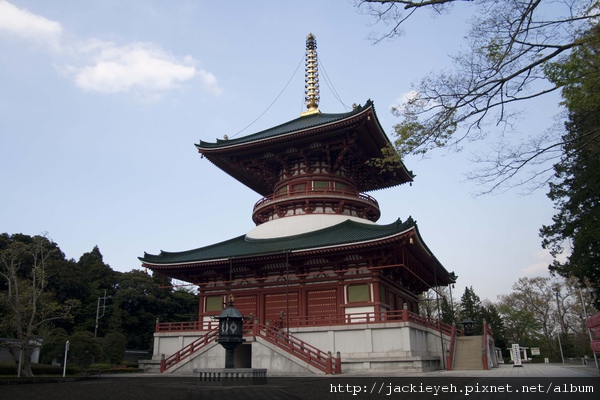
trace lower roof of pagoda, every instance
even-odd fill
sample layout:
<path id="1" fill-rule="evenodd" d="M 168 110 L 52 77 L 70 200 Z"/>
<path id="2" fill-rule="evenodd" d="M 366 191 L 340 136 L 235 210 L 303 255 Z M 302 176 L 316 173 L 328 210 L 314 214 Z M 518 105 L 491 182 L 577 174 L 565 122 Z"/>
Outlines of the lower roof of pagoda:
<path id="1" fill-rule="evenodd" d="M 455 282 L 454 273 L 449 273 L 431 252 L 422 240 L 415 221 L 411 217 L 403 223 L 400 219 L 390 224 L 380 225 L 369 222 L 360 222 L 355 219 L 347 218 L 343 221 L 317 230 L 280 237 L 263 238 L 261 239 L 243 235 L 216 244 L 181 252 L 170 252 L 162 251 L 157 255 L 145 253 L 143 257 L 139 257 L 144 266 L 168 276 L 172 273 L 178 276 L 177 271 L 207 267 L 217 265 L 226 265 L 232 259 L 252 261 L 272 256 L 280 256 L 285 253 L 294 254 L 310 254 L 329 253 L 345 249 L 378 246 L 388 242 L 392 243 L 405 238 L 405 243 L 410 243 L 410 250 L 431 270 L 437 270 L 438 283 L 446 285 Z"/>

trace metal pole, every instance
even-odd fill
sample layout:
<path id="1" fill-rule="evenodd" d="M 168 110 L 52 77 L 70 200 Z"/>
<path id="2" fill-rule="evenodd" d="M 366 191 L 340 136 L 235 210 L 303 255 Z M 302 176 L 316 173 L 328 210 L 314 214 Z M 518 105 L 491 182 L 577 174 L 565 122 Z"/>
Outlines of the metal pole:
<path id="1" fill-rule="evenodd" d="M 233 259 L 231 256 L 229 259 L 229 296 L 233 295 L 232 294 L 232 286 L 233 268 Z"/>
<path id="2" fill-rule="evenodd" d="M 21 375 L 22 362 L 23 356 L 23 351 L 22 346 L 19 351 L 19 358 L 18 373 L 17 375 L 20 379 Z"/>
<path id="3" fill-rule="evenodd" d="M 586 307 L 581 288 L 579 288 L 580 296 L 583 308 L 584 314 L 584 318 L 588 319 L 587 307 Z M 592 351 L 592 353 L 594 357 L 596 368 L 600 370 L 598 359 L 596 353 Z M 593 341 L 593 337 L 590 329 L 586 327 L 589 335 L 590 343 Z"/>
<path id="4" fill-rule="evenodd" d="M 555 290 L 556 299 L 557 305 L 557 310 L 558 314 L 559 322 L 561 326 L 561 331 L 564 335 L 565 331 L 564 324 L 561 315 L 560 307 L 559 296 L 558 290 Z M 560 337 L 560 333 L 558 333 L 558 339 L 561 356 L 562 361 L 563 365 L 565 363 L 561 339 Z"/>
<path id="5" fill-rule="evenodd" d="M 98 297 L 97 302 L 97 307 L 95 325 L 95 329 L 94 336 L 96 339 L 97 335 L 98 325 L 99 317 L 100 299 L 102 298 Z"/>
<path id="6" fill-rule="evenodd" d="M 437 282 L 437 270 L 434 265 L 434 281 L 437 307 L 438 311 L 438 321 L 440 334 L 441 344 L 441 363 L 442 369 L 446 369 L 446 364 L 444 346 L 444 341 L 442 328 L 441 323 L 441 311 L 439 297 Z"/>
<path id="7" fill-rule="evenodd" d="M 561 332 L 564 334 L 566 334 L 566 330 L 565 328 L 563 316 L 562 317 L 561 312 L 559 298 L 559 292 L 557 289 L 555 292 L 556 298 L 558 315 L 559 321 L 561 328 Z"/>
<path id="8" fill-rule="evenodd" d="M 69 346 L 70 342 L 68 341 L 66 341 L 65 346 L 65 352 L 63 366 L 63 379 L 66 375 L 67 355 L 68 354 Z"/>
<path id="9" fill-rule="evenodd" d="M 102 297 L 98 297 L 97 304 L 96 320 L 95 324 L 95 328 L 94 337 L 97 337 L 97 333 L 99 322 L 99 318 L 101 318 L 105 315 L 106 303 L 106 299 L 110 297 L 106 296 L 107 291 L 105 288 L 104 292 L 104 296 Z M 103 299 L 103 311 L 102 315 L 99 314 L 100 304 L 100 300 Z"/>
<path id="10" fill-rule="evenodd" d="M 287 251 L 286 254 L 286 331 L 289 335 L 289 251 Z"/>
<path id="11" fill-rule="evenodd" d="M 559 345 L 561 356 L 562 361 L 563 365 L 565 363 L 564 358 L 562 346 L 560 337 L 560 333 L 557 334 Z"/>

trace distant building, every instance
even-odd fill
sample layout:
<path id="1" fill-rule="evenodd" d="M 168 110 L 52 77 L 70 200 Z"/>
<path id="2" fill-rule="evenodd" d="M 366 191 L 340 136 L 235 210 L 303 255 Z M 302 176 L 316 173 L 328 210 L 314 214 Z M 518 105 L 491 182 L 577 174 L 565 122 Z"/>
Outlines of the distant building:
<path id="1" fill-rule="evenodd" d="M 0 338 L 0 362 L 13 362 L 14 358 L 10 352 L 10 345 L 17 345 L 18 341 L 14 339 L 4 338 Z M 31 355 L 31 363 L 39 363 L 40 350 L 42 345 L 42 339 L 38 338 L 37 340 L 33 340 L 29 343 L 34 343 L 35 348 Z"/>

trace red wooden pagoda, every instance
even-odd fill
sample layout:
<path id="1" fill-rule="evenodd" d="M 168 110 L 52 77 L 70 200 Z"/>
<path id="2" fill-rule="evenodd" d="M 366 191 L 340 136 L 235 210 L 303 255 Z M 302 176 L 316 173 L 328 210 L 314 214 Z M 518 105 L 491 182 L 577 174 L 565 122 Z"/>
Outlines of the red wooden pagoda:
<path id="1" fill-rule="evenodd" d="M 145 267 L 165 275 L 197 285 L 199 289 L 199 321 L 207 321 L 221 310 L 229 294 L 235 295 L 235 307 L 261 324 L 282 324 L 289 327 L 341 325 L 405 311 L 418 313 L 418 295 L 432 287 L 453 284 L 456 277 L 445 269 L 425 244 L 412 217 L 383 225 L 375 224 L 381 215 L 378 203 L 368 192 L 410 183 L 414 176 L 400 160 L 382 171 L 369 161 L 383 156 L 382 150 L 391 144 L 381 127 L 371 101 L 353 108 L 350 112 L 331 114 L 320 112 L 316 42 L 313 35 L 307 37 L 306 72 L 306 111 L 300 117 L 272 128 L 243 137 L 210 143 L 202 141 L 195 146 L 202 156 L 261 196 L 254 206 L 252 218 L 257 226 L 248 233 L 223 242 L 183 252 L 161 252 L 157 255 L 145 254 L 140 259 Z"/>

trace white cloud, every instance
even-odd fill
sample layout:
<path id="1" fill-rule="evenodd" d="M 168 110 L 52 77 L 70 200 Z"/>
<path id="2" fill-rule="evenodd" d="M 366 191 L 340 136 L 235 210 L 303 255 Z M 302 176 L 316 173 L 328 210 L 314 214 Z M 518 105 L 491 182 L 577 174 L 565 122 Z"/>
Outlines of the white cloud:
<path id="1" fill-rule="evenodd" d="M 20 9 L 4 0 L 0 0 L 0 31 L 7 32 L 18 36 L 24 39 L 33 41 L 37 43 L 42 43 L 50 46 L 54 49 L 58 49 L 61 34 L 63 30 L 60 23 L 32 13 L 24 9 Z"/>
<path id="2" fill-rule="evenodd" d="M 120 45 L 93 38 L 76 42 L 69 41 L 62 35 L 63 29 L 60 23 L 18 8 L 4 0 L 0 0 L 0 32 L 5 31 L 27 40 L 47 44 L 59 59 L 55 62 L 57 69 L 73 80 L 77 86 L 85 91 L 106 94 L 125 93 L 130 92 L 142 96 L 146 100 L 155 100 L 160 98 L 160 94 L 170 90 L 182 88 L 184 83 L 190 83 L 197 78 L 205 90 L 215 95 L 220 95 L 222 90 L 213 74 L 197 67 L 194 59 L 189 56 L 177 58 L 153 43 L 133 43 Z M 72 57 L 70 62 L 65 57 Z"/>
<path id="3" fill-rule="evenodd" d="M 415 100 L 419 97 L 419 93 L 414 90 L 403 93 L 402 95 L 397 101 L 398 104 L 404 104 Z"/>
<path id="4" fill-rule="evenodd" d="M 523 276 L 529 277 L 544 276 L 548 276 L 549 272 L 548 267 L 552 263 L 554 259 L 550 253 L 546 250 L 543 249 L 536 252 L 532 255 L 535 261 L 523 269 L 522 272 Z M 565 261 L 568 256 L 562 253 L 558 258 L 559 261 Z"/>
<path id="5" fill-rule="evenodd" d="M 198 70 L 193 64 L 193 60 L 188 57 L 182 60 L 178 59 L 156 46 L 148 43 L 135 43 L 123 46 L 118 46 L 113 43 L 92 41 L 80 47 L 80 51 L 85 55 L 88 61 L 84 67 L 69 67 L 68 70 L 72 75 L 77 86 L 88 91 L 102 93 L 115 93 L 133 91 L 153 93 L 179 88 L 183 82 L 199 77 L 205 87 L 213 93 L 218 94 L 220 90 L 214 76 L 206 71 Z"/>
<path id="6" fill-rule="evenodd" d="M 409 112 L 413 112 L 416 110 L 419 112 L 430 110 L 438 106 L 438 103 L 430 99 L 425 99 L 422 97 L 422 93 L 412 90 L 402 94 L 401 97 L 396 100 L 396 104 L 391 106 L 392 112 L 399 114 Z"/>
<path id="7" fill-rule="evenodd" d="M 204 87 L 211 92 L 216 95 L 220 95 L 222 92 L 222 90 L 218 84 L 216 77 L 211 73 L 207 71 L 203 70 L 198 70 L 198 75 L 200 78 Z"/>

